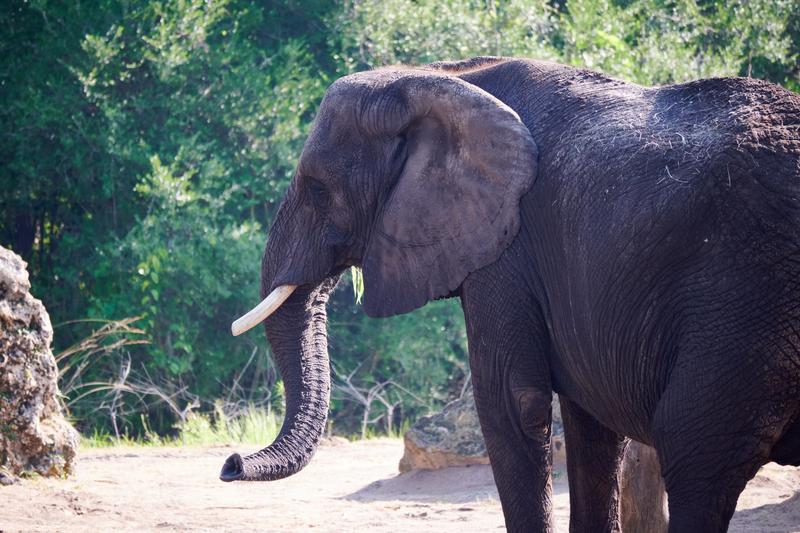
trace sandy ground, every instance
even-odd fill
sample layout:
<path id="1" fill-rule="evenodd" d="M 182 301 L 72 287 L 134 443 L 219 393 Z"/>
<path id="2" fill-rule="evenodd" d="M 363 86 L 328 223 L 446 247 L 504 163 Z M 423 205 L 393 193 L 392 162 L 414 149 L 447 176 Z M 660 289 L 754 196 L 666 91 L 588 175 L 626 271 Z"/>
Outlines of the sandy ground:
<path id="1" fill-rule="evenodd" d="M 385 532 L 428 531 L 461 533 L 504 530 L 500 506 L 489 467 L 479 466 L 397 474 L 397 465 L 402 453 L 402 441 L 383 439 L 350 443 L 337 439 L 323 445 L 310 465 L 295 477 L 272 483 L 223 483 L 217 480 L 218 471 L 233 448 L 121 448 L 86 450 L 80 454 L 77 474 L 67 480 L 27 479 L 15 485 L 0 488 L 0 530 L 4 533 L 20 531 L 105 532 L 142 531 L 297 531 L 343 532 L 354 531 Z M 730 530 L 737 532 L 800 532 L 800 469 L 767 465 L 749 485 L 741 499 Z M 557 531 L 568 531 L 568 495 L 564 464 L 555 469 L 554 498 Z"/>

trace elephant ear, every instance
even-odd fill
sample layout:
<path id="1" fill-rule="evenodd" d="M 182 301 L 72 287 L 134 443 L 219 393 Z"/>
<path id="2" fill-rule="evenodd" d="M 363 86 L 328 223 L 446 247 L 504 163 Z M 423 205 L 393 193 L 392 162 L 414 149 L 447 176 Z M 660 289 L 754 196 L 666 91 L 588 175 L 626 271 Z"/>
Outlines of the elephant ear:
<path id="1" fill-rule="evenodd" d="M 514 111 L 489 93 L 456 77 L 435 73 L 415 71 L 399 71 L 392 74 L 389 82 L 378 74 L 371 73 L 383 83 L 373 85 L 364 106 L 376 106 L 380 109 L 362 110 L 361 117 L 371 117 L 370 122 L 392 130 L 385 133 L 403 136 L 406 144 L 406 159 L 379 213 L 369 239 L 362 264 L 365 285 L 364 304 L 369 316 L 388 316 L 410 311 L 433 299 L 446 296 L 458 288 L 468 274 L 495 261 L 516 236 L 520 222 L 519 204 L 521 196 L 530 188 L 536 175 L 537 147 L 529 131 Z"/>

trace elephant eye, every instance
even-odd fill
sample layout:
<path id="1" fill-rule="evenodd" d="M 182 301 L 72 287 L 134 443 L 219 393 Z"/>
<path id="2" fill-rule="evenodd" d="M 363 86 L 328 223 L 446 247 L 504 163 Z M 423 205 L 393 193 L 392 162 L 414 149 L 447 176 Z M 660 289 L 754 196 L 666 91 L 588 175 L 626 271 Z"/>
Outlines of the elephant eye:
<path id="1" fill-rule="evenodd" d="M 317 209 L 324 209 L 328 207 L 329 201 L 329 194 L 326 186 L 316 179 L 312 178 L 308 178 L 308 185 L 312 201 Z"/>
<path id="2" fill-rule="evenodd" d="M 404 162 L 407 155 L 407 139 L 404 134 L 399 136 L 392 157 L 392 164 L 396 166 L 398 163 L 401 164 Z"/>

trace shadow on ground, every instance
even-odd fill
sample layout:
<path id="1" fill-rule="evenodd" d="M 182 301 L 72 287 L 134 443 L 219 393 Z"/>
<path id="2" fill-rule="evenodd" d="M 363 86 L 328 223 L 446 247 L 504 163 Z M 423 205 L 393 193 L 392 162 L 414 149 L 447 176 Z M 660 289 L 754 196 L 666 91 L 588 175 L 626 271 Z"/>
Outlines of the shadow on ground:
<path id="1" fill-rule="evenodd" d="M 362 502 L 399 501 L 438 502 L 460 504 L 489 499 L 497 500 L 498 496 L 491 470 L 488 465 L 474 465 L 472 466 L 447 468 L 438 470 L 416 470 L 370 483 L 357 491 L 347 495 L 344 499 Z M 563 472 L 556 471 L 553 491 L 555 495 L 568 492 Z"/>

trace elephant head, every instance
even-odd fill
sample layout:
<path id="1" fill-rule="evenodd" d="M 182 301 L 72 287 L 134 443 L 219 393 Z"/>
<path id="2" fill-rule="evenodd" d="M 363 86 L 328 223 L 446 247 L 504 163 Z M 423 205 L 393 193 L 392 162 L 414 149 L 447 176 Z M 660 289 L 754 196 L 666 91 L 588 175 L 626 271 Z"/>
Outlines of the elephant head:
<path id="1" fill-rule="evenodd" d="M 364 306 L 369 316 L 385 316 L 412 311 L 430 300 L 453 293 L 468 274 L 496 260 L 518 233 L 520 197 L 530 188 L 536 173 L 537 148 L 528 130 L 514 111 L 486 92 L 454 76 L 422 69 L 393 69 L 355 74 L 336 81 L 327 91 L 302 152 L 295 175 L 275 219 L 262 262 L 262 303 L 233 325 L 235 335 L 263 321 L 286 389 L 286 415 L 280 434 L 271 446 L 244 458 L 236 454 L 227 459 L 221 475 L 222 480 L 271 480 L 297 473 L 311 459 L 325 426 L 329 401 L 329 370 L 326 333 L 326 302 L 342 269 L 355 264 L 363 269 L 365 287 Z"/>

